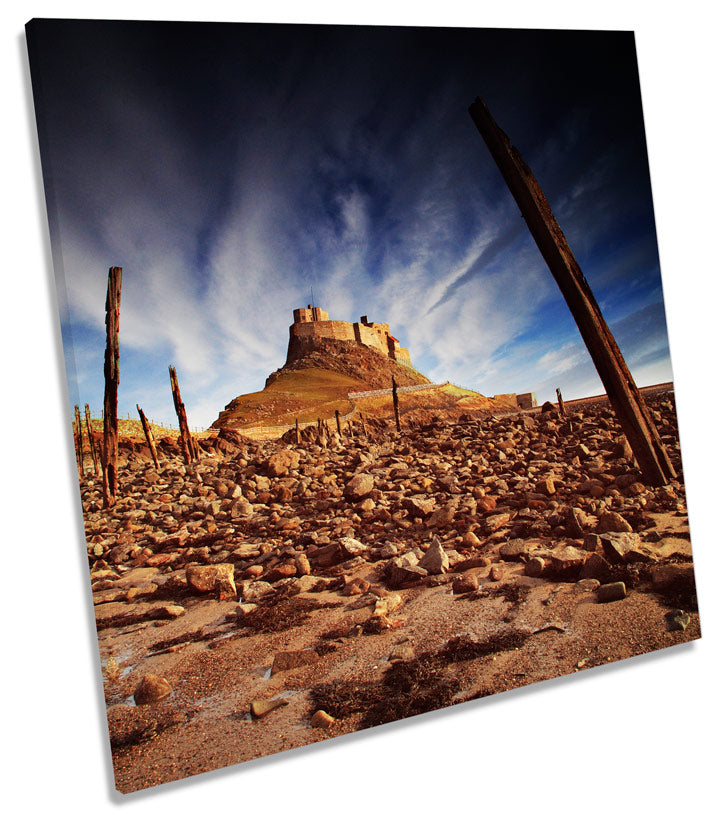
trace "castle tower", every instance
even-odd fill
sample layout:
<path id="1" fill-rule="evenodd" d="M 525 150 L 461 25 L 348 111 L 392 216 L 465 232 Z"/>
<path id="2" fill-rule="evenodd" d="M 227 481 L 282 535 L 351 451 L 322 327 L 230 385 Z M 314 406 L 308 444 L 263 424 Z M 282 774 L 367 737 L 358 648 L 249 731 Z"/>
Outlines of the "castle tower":
<path id="1" fill-rule="evenodd" d="M 290 328 L 290 339 L 288 351 L 288 361 L 297 356 L 315 339 L 328 339 L 351 342 L 369 347 L 401 364 L 412 367 L 408 350 L 401 347 L 398 340 L 390 334 L 389 324 L 370 322 L 367 316 L 362 316 L 359 322 L 349 322 L 330 320 L 327 312 L 316 306 L 310 304 L 305 308 L 293 309 L 293 324 Z"/>

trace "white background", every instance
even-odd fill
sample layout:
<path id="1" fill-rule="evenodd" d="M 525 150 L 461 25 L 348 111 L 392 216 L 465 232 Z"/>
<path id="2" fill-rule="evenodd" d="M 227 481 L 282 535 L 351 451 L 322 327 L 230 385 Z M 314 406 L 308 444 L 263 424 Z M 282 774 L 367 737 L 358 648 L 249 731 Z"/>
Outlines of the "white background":
<path id="1" fill-rule="evenodd" d="M 718 459 L 717 170 L 719 160 L 717 31 L 711 3 L 551 2 L 475 3 L 364 3 L 362 11 L 339 11 L 326 3 L 161 3 L 7 2 L 2 9 L 3 165 L 2 398 L 0 455 L 2 486 L 2 683 L 3 805 L 10 815 L 170 815 L 327 816 L 415 815 L 598 816 L 706 816 L 714 814 L 718 755 L 717 685 Z M 634 30 L 636 34 L 662 270 L 676 388 L 704 638 L 697 643 L 383 728 L 127 797 L 114 794 L 89 591 L 43 193 L 23 27 L 32 16 L 249 21 L 324 22 Z"/>

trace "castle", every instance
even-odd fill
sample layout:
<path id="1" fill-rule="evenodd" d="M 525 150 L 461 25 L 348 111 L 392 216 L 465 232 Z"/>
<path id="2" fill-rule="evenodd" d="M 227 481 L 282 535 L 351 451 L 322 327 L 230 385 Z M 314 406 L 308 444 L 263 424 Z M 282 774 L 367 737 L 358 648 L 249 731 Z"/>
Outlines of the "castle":
<path id="1" fill-rule="evenodd" d="M 327 312 L 311 304 L 306 308 L 298 308 L 293 311 L 294 322 L 290 327 L 289 359 L 294 350 L 301 348 L 312 339 L 327 339 L 354 342 L 368 346 L 400 364 L 412 367 L 408 350 L 401 347 L 399 341 L 389 333 L 389 324 L 369 322 L 367 316 L 362 316 L 359 322 L 352 323 L 343 321 L 329 320 Z"/>

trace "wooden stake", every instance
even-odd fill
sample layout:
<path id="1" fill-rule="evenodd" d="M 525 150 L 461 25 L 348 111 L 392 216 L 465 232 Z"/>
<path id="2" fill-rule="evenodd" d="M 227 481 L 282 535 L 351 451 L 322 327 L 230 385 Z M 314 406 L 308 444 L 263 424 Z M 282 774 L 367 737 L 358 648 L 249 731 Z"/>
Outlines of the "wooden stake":
<path id="1" fill-rule="evenodd" d="M 94 471 L 96 476 L 100 476 L 101 472 L 98 460 L 98 457 L 93 434 L 91 414 L 90 411 L 89 406 L 86 402 L 85 407 L 85 419 L 90 451 L 93 462 Z"/>
<path id="2" fill-rule="evenodd" d="M 558 405 L 561 416 L 566 416 L 566 412 L 565 407 L 560 388 L 556 388 L 556 393 L 558 401 Z"/>
<path id="3" fill-rule="evenodd" d="M 400 432 L 399 403 L 398 400 L 397 389 L 397 385 L 394 376 L 392 376 L 392 391 L 393 405 L 395 418 L 396 428 L 397 432 Z"/>
<path id="4" fill-rule="evenodd" d="M 300 440 L 300 435 L 299 422 L 297 417 L 296 416 L 295 423 L 295 436 L 296 444 L 300 444 L 301 438 Z"/>
<path id="5" fill-rule="evenodd" d="M 338 435 L 341 435 L 341 427 L 339 410 L 335 409 L 335 416 L 337 431 Z"/>
<path id="6" fill-rule="evenodd" d="M 118 427 L 117 408 L 117 398 L 119 379 L 119 316 L 122 281 L 122 267 L 110 267 L 106 300 L 106 345 L 104 367 L 105 385 L 103 419 L 103 445 L 102 456 L 103 478 L 103 496 L 105 506 L 110 507 L 115 503 L 117 492 Z"/>
<path id="7" fill-rule="evenodd" d="M 676 475 L 642 396 L 638 390 L 597 303 L 537 181 L 520 154 L 494 120 L 483 100 L 478 97 L 469 108 L 469 112 L 515 199 L 535 241 L 558 285 L 573 315 L 620 423 L 632 448 L 646 482 L 652 485 L 663 485 Z"/>
<path id="8" fill-rule="evenodd" d="M 74 405 L 74 423 L 76 454 L 81 475 L 83 478 L 85 474 L 84 463 L 84 454 L 83 441 L 82 426 L 79 409 L 78 405 Z"/>
<path id="9" fill-rule="evenodd" d="M 156 469 L 159 470 L 160 467 L 156 448 L 153 435 L 148 423 L 145 415 L 142 409 L 136 403 L 136 408 L 140 417 L 141 423 L 154 463 Z"/>
<path id="10" fill-rule="evenodd" d="M 188 465 L 192 463 L 194 452 L 188 425 L 185 408 L 181 398 L 177 378 L 176 369 L 170 364 L 169 369 L 171 388 L 175 410 L 177 415 L 179 426 L 179 441 L 181 450 L 186 464 Z"/>

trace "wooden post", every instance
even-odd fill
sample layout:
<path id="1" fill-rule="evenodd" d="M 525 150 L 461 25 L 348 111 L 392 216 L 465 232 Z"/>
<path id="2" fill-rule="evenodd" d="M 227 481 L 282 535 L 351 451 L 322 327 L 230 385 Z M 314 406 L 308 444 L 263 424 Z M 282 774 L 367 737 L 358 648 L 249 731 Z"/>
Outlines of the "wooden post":
<path id="1" fill-rule="evenodd" d="M 565 407 L 560 388 L 556 388 L 556 395 L 557 395 L 559 411 L 562 416 L 566 416 L 566 412 Z"/>
<path id="2" fill-rule="evenodd" d="M 518 205 L 532 235 L 559 287 L 572 313 L 620 423 L 632 448 L 646 482 L 652 485 L 664 485 L 676 475 L 642 396 L 638 390 L 597 303 L 537 181 L 517 149 L 510 145 L 509 139 L 493 119 L 484 101 L 478 97 L 469 108 L 469 112 Z"/>
<path id="3" fill-rule="evenodd" d="M 300 444 L 301 440 L 300 436 L 300 432 L 298 419 L 296 416 L 295 423 L 295 436 L 296 444 Z"/>
<path id="4" fill-rule="evenodd" d="M 104 394 L 102 463 L 103 471 L 103 496 L 105 506 L 110 507 L 114 505 L 117 493 L 118 422 L 117 413 L 117 398 L 119 379 L 119 316 L 122 281 L 122 267 L 110 267 L 106 300 L 106 346 L 104 364 L 105 388 Z"/>
<path id="5" fill-rule="evenodd" d="M 398 400 L 397 389 L 397 385 L 394 376 L 392 376 L 392 390 L 393 404 L 396 427 L 397 432 L 400 432 L 399 403 Z"/>
<path id="6" fill-rule="evenodd" d="M 179 424 L 179 441 L 181 450 L 186 464 L 191 464 L 193 457 L 193 446 L 188 426 L 184 403 L 182 402 L 177 379 L 176 369 L 170 364 L 169 370 L 173 400 Z"/>
<path id="7" fill-rule="evenodd" d="M 85 474 L 84 463 L 84 454 L 82 426 L 79 409 L 78 405 L 74 405 L 74 418 L 76 454 L 81 475 L 83 478 Z"/>
<path id="8" fill-rule="evenodd" d="M 337 431 L 338 435 L 341 435 L 341 427 L 339 410 L 335 409 L 335 416 Z"/>
<path id="9" fill-rule="evenodd" d="M 89 443 L 89 447 L 93 463 L 95 475 L 100 476 L 101 472 L 98 461 L 98 457 L 93 434 L 91 414 L 90 411 L 89 406 L 86 402 L 85 407 L 85 420 Z"/>
<path id="10" fill-rule="evenodd" d="M 152 432 L 149 426 L 145 415 L 142 409 L 136 403 L 136 408 L 140 418 L 142 426 L 154 463 L 156 469 L 159 470 L 159 462 L 156 448 Z"/>

